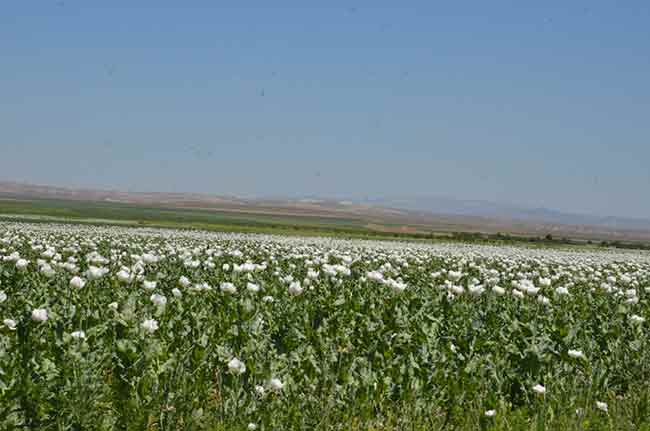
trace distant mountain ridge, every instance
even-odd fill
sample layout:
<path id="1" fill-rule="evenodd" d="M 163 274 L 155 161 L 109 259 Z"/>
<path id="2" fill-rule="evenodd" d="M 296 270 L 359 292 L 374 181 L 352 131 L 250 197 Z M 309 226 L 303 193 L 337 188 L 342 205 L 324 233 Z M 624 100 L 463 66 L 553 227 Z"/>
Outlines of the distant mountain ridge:
<path id="1" fill-rule="evenodd" d="M 477 200 L 465 200 L 443 197 L 426 196 L 428 197 L 411 197 L 375 199 L 368 200 L 368 202 L 377 205 L 394 207 L 408 210 L 425 211 L 434 214 L 469 216 L 523 221 L 523 222 L 546 223 L 566 225 L 584 225 L 604 227 L 615 229 L 629 229 L 650 230 L 650 219 L 612 216 L 598 216 L 573 213 L 544 208 L 535 208 Z"/>
<path id="2" fill-rule="evenodd" d="M 234 196 L 220 196 L 197 193 L 127 192 L 113 190 L 81 189 L 0 181 L 0 199 L 48 199 L 101 202 L 170 208 L 179 208 L 246 213 L 312 217 L 321 217 L 356 220 L 369 228 L 388 231 L 411 230 L 422 233 L 433 232 L 463 232 L 506 233 L 529 236 L 544 236 L 550 233 L 559 237 L 593 239 L 650 241 L 650 220 L 619 217 L 603 217 L 574 214 L 542 208 L 535 208 L 477 200 L 464 200 L 445 197 L 423 196 L 371 199 L 325 198 L 316 196 L 286 197 L 265 197 L 245 198 Z"/>

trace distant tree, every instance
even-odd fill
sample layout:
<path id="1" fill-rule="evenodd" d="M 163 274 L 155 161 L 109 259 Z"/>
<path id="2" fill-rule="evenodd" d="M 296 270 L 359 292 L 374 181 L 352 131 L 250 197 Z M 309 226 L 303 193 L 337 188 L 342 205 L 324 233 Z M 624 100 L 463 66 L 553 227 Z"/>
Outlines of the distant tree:
<path id="1" fill-rule="evenodd" d="M 546 241 L 553 241 L 553 237 L 550 233 L 546 235 L 545 238 Z"/>

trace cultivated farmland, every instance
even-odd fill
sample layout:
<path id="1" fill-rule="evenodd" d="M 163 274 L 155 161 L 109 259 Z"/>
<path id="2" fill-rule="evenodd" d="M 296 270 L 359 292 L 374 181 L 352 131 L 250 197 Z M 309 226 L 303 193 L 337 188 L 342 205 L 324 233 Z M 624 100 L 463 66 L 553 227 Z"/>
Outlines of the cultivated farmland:
<path id="1" fill-rule="evenodd" d="M 533 248 L 445 243 L 435 244 L 233 234 L 195 231 L 1 222 L 0 235 L 0 429 L 78 430 L 97 429 L 205 430 L 368 429 L 648 429 L 650 398 L 650 253 L 638 251 Z"/>

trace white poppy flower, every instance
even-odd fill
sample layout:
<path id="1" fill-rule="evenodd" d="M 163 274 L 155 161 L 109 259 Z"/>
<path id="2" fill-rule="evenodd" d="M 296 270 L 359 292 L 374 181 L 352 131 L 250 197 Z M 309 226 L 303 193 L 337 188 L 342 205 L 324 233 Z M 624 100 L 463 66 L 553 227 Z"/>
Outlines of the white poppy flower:
<path id="1" fill-rule="evenodd" d="M 642 317 L 637 315 L 632 315 L 630 318 L 631 321 L 636 324 L 641 324 L 641 323 L 645 322 L 645 318 Z"/>
<path id="2" fill-rule="evenodd" d="M 295 281 L 291 283 L 288 289 L 288 290 L 290 294 L 296 296 L 302 294 L 304 289 L 301 286 L 299 282 Z"/>
<path id="3" fill-rule="evenodd" d="M 568 295 L 569 295 L 569 290 L 564 286 L 560 286 L 555 289 L 556 294 L 561 296 Z"/>
<path id="4" fill-rule="evenodd" d="M 48 313 L 46 309 L 34 309 L 32 312 L 31 317 L 33 321 L 40 322 L 44 322 L 48 320 Z"/>
<path id="5" fill-rule="evenodd" d="M 85 332 L 80 330 L 81 331 L 75 331 L 70 334 L 72 338 L 79 339 L 85 339 L 86 337 Z"/>
<path id="6" fill-rule="evenodd" d="M 179 279 L 179 285 L 180 283 L 181 287 L 186 288 L 190 286 L 191 285 L 191 281 L 185 276 L 181 276 Z"/>
<path id="7" fill-rule="evenodd" d="M 239 375 L 243 374 L 246 370 L 246 365 L 237 358 L 234 358 L 229 361 L 227 365 L 228 365 L 229 372 L 233 374 Z"/>
<path id="8" fill-rule="evenodd" d="M 132 275 L 127 271 L 123 269 L 116 274 L 118 280 L 123 283 L 127 283 L 131 281 L 132 279 Z"/>
<path id="9" fill-rule="evenodd" d="M 91 280 L 96 280 L 101 278 L 108 272 L 108 268 L 103 268 L 92 266 L 90 266 L 86 272 L 86 277 Z"/>
<path id="10" fill-rule="evenodd" d="M 152 333 L 159 329 L 159 326 L 157 321 L 153 319 L 146 319 L 141 325 L 142 328 L 146 331 L 150 333 Z"/>
<path id="11" fill-rule="evenodd" d="M 276 378 L 272 378 L 269 382 L 269 387 L 275 392 L 280 392 L 284 388 L 284 384 L 280 379 Z"/>
<path id="12" fill-rule="evenodd" d="M 457 295 L 461 296 L 460 295 L 464 294 L 465 290 L 463 286 L 457 285 L 452 285 L 450 289 L 453 294 Z"/>
<path id="13" fill-rule="evenodd" d="M 537 296 L 537 300 L 540 304 L 548 306 L 549 304 L 550 306 L 550 299 L 542 295 L 541 294 L 538 298 Z"/>
<path id="14" fill-rule="evenodd" d="M 583 353 L 581 351 L 577 350 L 570 350 L 569 349 L 568 354 L 571 358 L 578 359 L 584 359 L 585 357 Z"/>
<path id="15" fill-rule="evenodd" d="M 228 294 L 235 294 L 237 291 L 236 287 L 233 283 L 227 282 L 223 282 L 225 283 L 221 283 L 220 288 L 221 291 Z"/>
<path id="16" fill-rule="evenodd" d="M 405 291 L 407 286 L 406 284 L 400 281 L 389 279 L 387 283 L 393 291 L 397 293 L 401 293 Z"/>
<path id="17" fill-rule="evenodd" d="M 21 258 L 16 261 L 15 266 L 19 271 L 22 271 L 26 269 L 29 263 L 27 260 Z"/>
<path id="18" fill-rule="evenodd" d="M 77 289 L 82 289 L 85 285 L 86 284 L 85 280 L 78 276 L 74 276 L 70 281 L 69 283 L 70 287 Z"/>
<path id="19" fill-rule="evenodd" d="M 538 394 L 540 395 L 544 395 L 546 393 L 546 389 L 543 385 L 539 384 L 536 385 L 531 389 Z"/>
<path id="20" fill-rule="evenodd" d="M 639 298 L 637 297 L 628 297 L 624 302 L 629 305 L 634 305 L 638 303 L 639 302 Z"/>
<path id="21" fill-rule="evenodd" d="M 468 287 L 468 290 L 471 295 L 476 296 L 480 296 L 485 290 L 483 286 L 479 284 L 480 285 L 472 285 Z"/>
<path id="22" fill-rule="evenodd" d="M 47 264 L 46 264 L 41 267 L 40 272 L 47 278 L 51 278 L 55 276 L 56 275 L 56 271 L 53 269 L 51 265 Z"/>
<path id="23" fill-rule="evenodd" d="M 161 307 L 165 306 L 167 302 L 167 298 L 163 295 L 157 294 L 152 294 L 150 298 L 151 302 L 155 305 L 159 307 Z"/>

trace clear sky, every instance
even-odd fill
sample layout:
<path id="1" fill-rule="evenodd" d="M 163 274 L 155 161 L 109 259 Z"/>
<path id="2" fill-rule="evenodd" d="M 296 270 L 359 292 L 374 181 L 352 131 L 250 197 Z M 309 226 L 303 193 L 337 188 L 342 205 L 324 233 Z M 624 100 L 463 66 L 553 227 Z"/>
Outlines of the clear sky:
<path id="1" fill-rule="evenodd" d="M 650 217 L 650 1 L 425 1 L 287 2 L 157 1 L 5 0 L 0 6 L 0 179 L 59 185 L 158 191 L 194 191 L 218 194 L 361 197 L 429 195 L 508 202 L 593 214 Z M 328 7 L 305 7 L 318 2 Z"/>

